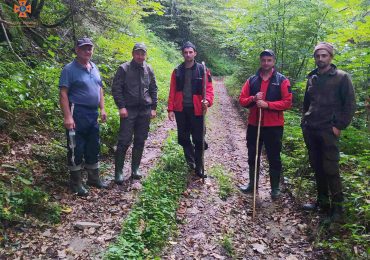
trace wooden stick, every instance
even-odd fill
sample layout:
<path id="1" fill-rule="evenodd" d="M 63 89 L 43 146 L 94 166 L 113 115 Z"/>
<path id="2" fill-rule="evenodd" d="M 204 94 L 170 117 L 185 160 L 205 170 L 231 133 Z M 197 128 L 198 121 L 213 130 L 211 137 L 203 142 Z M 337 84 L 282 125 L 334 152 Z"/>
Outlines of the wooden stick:
<path id="1" fill-rule="evenodd" d="M 261 108 L 258 108 L 259 117 L 258 122 L 257 134 L 256 147 L 255 165 L 254 170 L 254 180 L 253 199 L 253 213 L 252 218 L 253 222 L 255 220 L 256 210 L 256 197 L 257 179 L 258 163 L 259 145 L 260 132 L 261 122 Z"/>

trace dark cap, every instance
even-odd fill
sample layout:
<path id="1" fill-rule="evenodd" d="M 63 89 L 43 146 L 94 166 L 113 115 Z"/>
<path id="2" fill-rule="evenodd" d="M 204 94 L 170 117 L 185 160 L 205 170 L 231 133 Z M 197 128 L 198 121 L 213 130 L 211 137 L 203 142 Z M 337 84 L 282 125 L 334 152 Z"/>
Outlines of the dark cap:
<path id="1" fill-rule="evenodd" d="M 195 52 L 196 50 L 196 48 L 194 44 L 189 41 L 188 41 L 184 43 L 181 48 L 182 52 L 185 48 L 193 48 Z"/>
<path id="2" fill-rule="evenodd" d="M 134 48 L 133 46 L 133 51 L 139 50 L 143 50 L 145 53 L 147 50 L 147 49 L 144 43 L 135 43 Z"/>
<path id="3" fill-rule="evenodd" d="M 260 58 L 264 56 L 271 56 L 275 58 L 276 57 L 274 52 L 272 50 L 266 49 L 264 50 L 260 53 Z"/>
<path id="4" fill-rule="evenodd" d="M 78 41 L 77 39 L 76 46 L 79 47 L 86 45 L 94 46 L 94 45 L 90 38 L 85 37 L 84 38 L 80 38 Z"/>

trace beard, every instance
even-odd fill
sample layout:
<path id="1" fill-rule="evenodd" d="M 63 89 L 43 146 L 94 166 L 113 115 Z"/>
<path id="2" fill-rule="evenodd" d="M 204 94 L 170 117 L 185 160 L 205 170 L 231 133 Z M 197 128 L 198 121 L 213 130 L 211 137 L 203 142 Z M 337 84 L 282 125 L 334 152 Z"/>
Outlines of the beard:
<path id="1" fill-rule="evenodd" d="M 330 64 L 331 63 L 323 62 L 316 62 L 317 67 L 321 69 L 324 68 L 328 67 Z"/>

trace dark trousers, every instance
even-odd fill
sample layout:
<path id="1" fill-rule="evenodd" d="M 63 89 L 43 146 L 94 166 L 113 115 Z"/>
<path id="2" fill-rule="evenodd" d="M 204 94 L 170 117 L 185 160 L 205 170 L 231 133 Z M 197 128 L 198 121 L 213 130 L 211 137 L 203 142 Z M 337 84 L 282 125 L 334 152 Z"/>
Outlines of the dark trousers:
<path id="1" fill-rule="evenodd" d="M 128 107 L 126 108 L 128 112 L 128 117 L 120 119 L 120 128 L 118 138 L 118 145 L 117 149 L 119 148 L 128 147 L 132 142 L 132 138 L 134 141 L 134 149 L 144 149 L 145 140 L 147 139 L 150 125 L 151 110 L 151 106 L 140 106 L 138 107 Z"/>
<path id="2" fill-rule="evenodd" d="M 185 107 L 182 112 L 175 112 L 176 124 L 177 122 L 178 142 L 183 147 L 189 146 L 193 143 L 195 147 L 195 150 L 202 150 L 202 144 L 203 124 L 204 116 L 194 116 L 194 108 L 187 108 Z"/>
<path id="3" fill-rule="evenodd" d="M 328 199 L 330 190 L 332 198 L 332 202 L 343 202 L 343 196 L 342 185 L 339 172 L 339 157 L 338 140 L 331 128 L 327 129 L 316 130 L 305 127 L 303 130 L 303 135 L 308 151 L 310 164 L 314 171 L 316 180 L 318 197 L 318 202 L 324 202 Z"/>
<path id="4" fill-rule="evenodd" d="M 69 131 L 66 131 L 68 152 L 67 154 L 68 162 L 69 169 L 73 171 L 80 170 L 82 167 L 83 160 L 84 160 L 86 168 L 91 169 L 98 169 L 98 159 L 100 151 L 99 126 L 98 121 L 98 112 L 96 108 L 91 108 L 83 106 L 75 105 L 73 113 L 73 117 L 76 126 L 75 131 L 75 142 L 76 146 L 73 150 L 70 148 L 70 144 Z"/>
<path id="5" fill-rule="evenodd" d="M 261 127 L 260 132 L 258 155 L 258 162 L 257 166 L 259 170 L 260 164 L 260 157 L 263 143 L 266 150 L 269 166 L 270 174 L 280 174 L 281 172 L 282 166 L 280 154 L 282 146 L 283 126 L 278 126 L 274 127 Z M 248 159 L 249 169 L 253 171 L 255 166 L 255 161 L 257 141 L 257 127 L 252 125 L 248 125 L 247 132 L 247 137 Z"/>

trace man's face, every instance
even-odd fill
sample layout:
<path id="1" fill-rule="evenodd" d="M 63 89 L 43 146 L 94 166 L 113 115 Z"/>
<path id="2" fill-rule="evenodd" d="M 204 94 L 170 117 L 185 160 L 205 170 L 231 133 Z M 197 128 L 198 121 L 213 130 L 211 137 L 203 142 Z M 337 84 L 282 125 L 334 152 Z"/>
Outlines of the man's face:
<path id="1" fill-rule="evenodd" d="M 197 53 L 193 48 L 189 47 L 190 48 L 184 48 L 182 52 L 184 58 L 186 62 L 190 62 L 194 61 L 195 57 Z"/>
<path id="2" fill-rule="evenodd" d="M 328 51 L 321 49 L 320 49 L 316 51 L 314 55 L 315 62 L 318 68 L 325 68 L 330 65 L 332 61 L 332 57 Z"/>
<path id="3" fill-rule="evenodd" d="M 260 58 L 260 65 L 262 70 L 265 71 L 270 71 L 275 65 L 275 58 L 272 56 L 263 56 L 261 57 Z"/>
<path id="4" fill-rule="evenodd" d="M 76 47 L 75 50 L 78 59 L 79 59 L 86 62 L 90 60 L 93 54 L 93 49 L 95 48 L 91 45 L 84 45 L 80 47 Z"/>
<path id="5" fill-rule="evenodd" d="M 132 52 L 132 55 L 135 62 L 139 64 L 143 64 L 144 60 L 145 62 L 146 56 L 146 52 L 143 50 L 136 50 Z"/>

